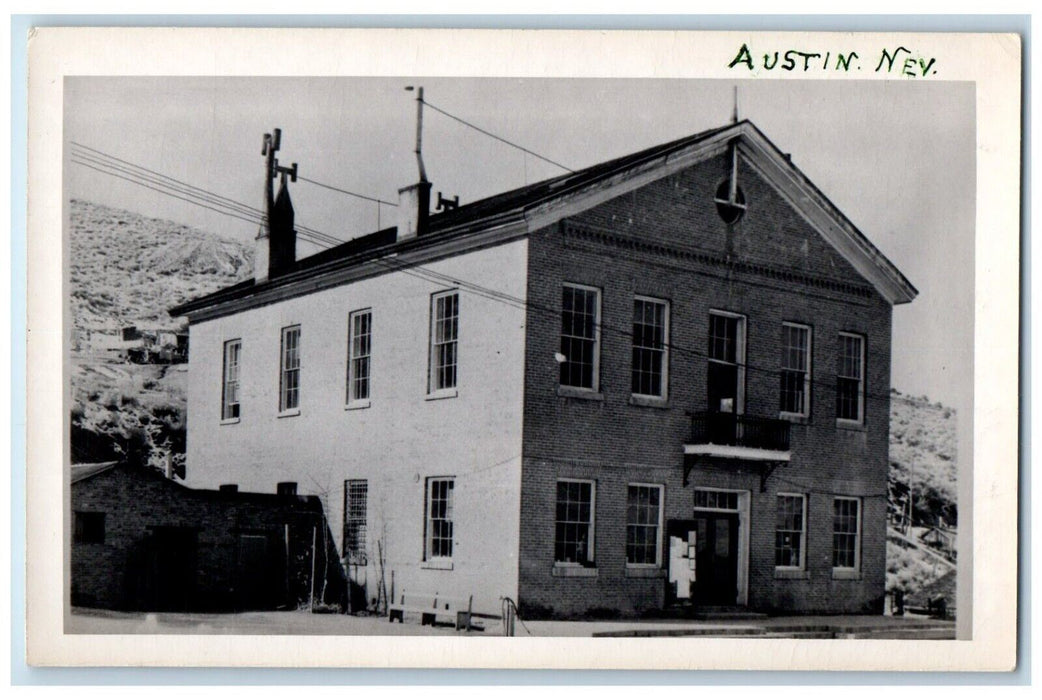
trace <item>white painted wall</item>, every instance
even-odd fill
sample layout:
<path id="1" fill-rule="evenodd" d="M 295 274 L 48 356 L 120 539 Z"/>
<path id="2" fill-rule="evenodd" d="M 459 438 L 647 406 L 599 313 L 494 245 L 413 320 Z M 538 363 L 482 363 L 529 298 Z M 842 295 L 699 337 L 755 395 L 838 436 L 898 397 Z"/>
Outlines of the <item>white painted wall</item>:
<path id="1" fill-rule="evenodd" d="M 192 325 L 188 398 L 187 484 L 204 489 L 235 482 L 244 491 L 275 492 L 277 481 L 298 481 L 298 494 L 325 494 L 328 518 L 340 550 L 344 479 L 369 479 L 369 567 L 366 573 L 371 598 L 376 593 L 378 540 L 382 543 L 387 591 L 394 571 L 395 590 L 472 594 L 479 609 L 499 612 L 499 596 L 517 596 L 520 480 L 525 318 L 522 309 L 460 289 L 458 397 L 427 401 L 430 294 L 450 288 L 400 271 Z M 527 243 L 526 239 L 428 264 L 424 268 L 526 299 Z M 424 479 L 429 476 L 455 476 L 453 570 L 428 570 L 423 563 Z M 371 406 L 345 411 L 348 313 L 367 306 L 373 309 Z M 301 386 L 300 415 L 278 418 L 280 328 L 301 325 Z M 222 343 L 241 337 L 241 417 L 238 423 L 221 425 Z"/>

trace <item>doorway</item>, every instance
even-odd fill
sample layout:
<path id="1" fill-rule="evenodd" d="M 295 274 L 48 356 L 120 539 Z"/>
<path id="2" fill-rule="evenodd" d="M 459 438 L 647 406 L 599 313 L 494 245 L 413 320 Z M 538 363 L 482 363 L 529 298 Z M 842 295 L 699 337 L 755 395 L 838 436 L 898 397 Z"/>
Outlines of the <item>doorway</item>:
<path id="1" fill-rule="evenodd" d="M 737 601 L 738 563 L 738 513 L 696 511 L 694 519 L 696 564 L 697 577 L 694 586 L 695 601 L 701 605 L 735 605 Z"/>
<path id="2" fill-rule="evenodd" d="M 666 525 L 669 568 L 667 580 L 666 603 L 670 605 L 689 604 L 700 606 L 742 606 L 748 604 L 749 533 L 751 492 L 747 491 L 727 490 L 703 487 L 695 489 L 693 495 L 693 509 L 689 518 L 668 520 Z"/>

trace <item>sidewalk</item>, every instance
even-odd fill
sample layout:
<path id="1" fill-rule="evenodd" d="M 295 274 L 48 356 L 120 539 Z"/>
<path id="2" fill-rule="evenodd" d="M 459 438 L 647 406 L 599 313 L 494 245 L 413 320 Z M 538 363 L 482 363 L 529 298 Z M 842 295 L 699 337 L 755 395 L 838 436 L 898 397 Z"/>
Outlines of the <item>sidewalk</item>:
<path id="1" fill-rule="evenodd" d="M 70 634 L 214 634 L 237 635 L 249 634 L 372 636 L 452 636 L 497 637 L 502 635 L 502 626 L 499 620 L 482 620 L 484 631 L 457 632 L 450 626 L 420 626 L 418 618 L 408 618 L 404 624 L 390 623 L 382 616 L 355 616 L 335 614 L 312 614 L 305 611 L 270 611 L 222 614 L 190 613 L 131 613 L 77 608 L 66 619 L 66 632 Z M 788 616 L 729 622 L 686 620 L 570 621 L 516 621 L 515 636 L 556 637 L 734 637 L 832 639 L 861 638 L 892 639 L 955 639 L 954 622 L 913 617 L 861 616 Z"/>

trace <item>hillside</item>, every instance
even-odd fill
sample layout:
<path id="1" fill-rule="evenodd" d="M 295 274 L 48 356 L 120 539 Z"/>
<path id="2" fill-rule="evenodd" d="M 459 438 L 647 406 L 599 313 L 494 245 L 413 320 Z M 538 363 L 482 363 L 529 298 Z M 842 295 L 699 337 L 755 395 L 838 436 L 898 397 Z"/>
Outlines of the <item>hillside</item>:
<path id="1" fill-rule="evenodd" d="M 133 457 L 161 469 L 169 457 L 177 467 L 183 466 L 186 422 L 186 365 L 131 365 L 91 351 L 84 331 L 114 331 L 129 324 L 146 329 L 172 329 L 183 320 L 171 318 L 166 311 L 170 306 L 241 281 L 252 275 L 252 252 L 248 246 L 172 222 L 74 199 L 70 203 L 70 304 L 74 331 L 71 377 L 71 446 L 73 463 L 94 462 Z"/>
<path id="2" fill-rule="evenodd" d="M 917 523 L 936 525 L 941 517 L 949 525 L 957 524 L 957 464 L 956 411 L 939 403 L 932 403 L 925 397 L 912 397 L 893 390 L 891 394 L 890 467 L 891 498 L 902 496 L 910 488 L 914 497 Z"/>
<path id="3" fill-rule="evenodd" d="M 252 250 L 240 242 L 218 238 L 212 234 L 169 221 L 144 217 L 138 214 L 79 200 L 71 200 L 69 247 L 71 304 L 73 327 L 78 333 L 87 330 L 115 330 L 127 324 L 148 328 L 174 328 L 178 323 L 165 312 L 170 306 L 238 282 L 252 276 Z"/>

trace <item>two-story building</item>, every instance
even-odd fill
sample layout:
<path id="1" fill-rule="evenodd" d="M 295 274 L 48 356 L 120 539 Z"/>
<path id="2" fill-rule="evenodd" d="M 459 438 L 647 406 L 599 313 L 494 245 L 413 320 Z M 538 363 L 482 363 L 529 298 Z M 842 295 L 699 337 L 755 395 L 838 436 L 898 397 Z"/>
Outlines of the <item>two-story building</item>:
<path id="1" fill-rule="evenodd" d="M 892 305 L 912 301 L 917 290 L 752 122 L 742 121 L 440 213 L 430 213 L 430 182 L 402 189 L 398 226 L 365 235 L 311 257 L 295 260 L 293 212 L 285 182 L 277 198 L 268 186 L 269 225 L 259 234 L 256 278 L 172 309 L 191 321 L 187 475 L 189 484 L 212 488 L 228 482 L 256 492 L 289 480 L 325 498 L 349 576 L 376 597 L 377 589 L 473 594 L 477 606 L 499 610 L 499 597 L 514 598 L 528 617 L 644 613 L 674 606 L 744 606 L 762 611 L 881 612 L 885 577 L 885 527 Z"/>

